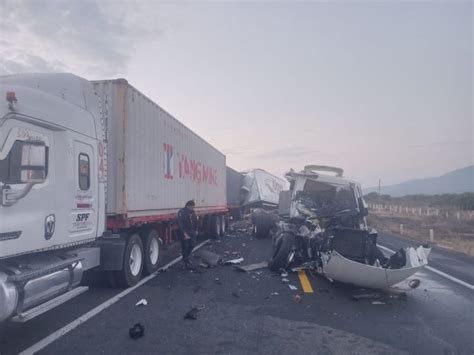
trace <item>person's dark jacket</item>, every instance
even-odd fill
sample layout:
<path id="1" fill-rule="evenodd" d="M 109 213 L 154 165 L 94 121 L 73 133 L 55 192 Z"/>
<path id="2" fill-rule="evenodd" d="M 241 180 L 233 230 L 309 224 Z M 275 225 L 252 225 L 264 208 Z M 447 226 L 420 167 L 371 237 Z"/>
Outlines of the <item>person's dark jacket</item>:
<path id="1" fill-rule="evenodd" d="M 197 217 L 194 211 L 190 210 L 187 208 L 183 208 L 179 210 L 177 220 L 180 232 L 180 238 L 184 238 L 184 233 L 186 233 L 192 238 L 196 237 L 197 225 Z"/>

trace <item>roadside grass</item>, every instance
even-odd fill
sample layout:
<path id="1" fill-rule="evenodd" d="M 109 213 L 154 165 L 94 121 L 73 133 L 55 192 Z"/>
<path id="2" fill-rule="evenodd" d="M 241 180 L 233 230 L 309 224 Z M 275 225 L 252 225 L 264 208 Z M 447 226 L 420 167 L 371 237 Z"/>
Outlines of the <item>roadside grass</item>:
<path id="1" fill-rule="evenodd" d="M 434 243 L 439 246 L 474 256 L 474 221 L 456 221 L 434 216 L 402 216 L 386 211 L 371 211 L 367 219 L 369 226 L 373 227 L 381 232 L 387 232 L 395 234 L 400 234 L 400 224 L 403 224 L 403 236 L 417 241 L 426 242 L 430 242 L 430 229 L 434 230 Z"/>

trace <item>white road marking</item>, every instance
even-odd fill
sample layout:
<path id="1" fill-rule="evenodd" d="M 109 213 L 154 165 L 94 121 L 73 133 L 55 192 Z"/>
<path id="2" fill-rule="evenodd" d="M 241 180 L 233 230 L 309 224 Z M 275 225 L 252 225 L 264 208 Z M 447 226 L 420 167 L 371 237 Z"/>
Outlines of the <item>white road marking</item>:
<path id="1" fill-rule="evenodd" d="M 164 271 L 178 262 L 183 258 L 180 256 L 175 259 L 161 268 L 157 271 L 138 282 L 135 286 L 129 288 L 114 296 L 108 300 L 94 308 L 80 317 L 49 335 L 30 347 L 22 351 L 19 355 L 25 355 L 34 354 L 60 338 L 95 316 L 121 299 L 157 276 L 160 271 Z M 197 250 L 210 241 L 206 240 L 195 247 L 193 251 Z"/>
<path id="2" fill-rule="evenodd" d="M 441 276 L 461 285 L 471 290 L 474 290 L 474 285 L 472 285 L 455 277 L 441 271 L 428 265 L 425 268 Z M 385 250 L 394 254 L 395 252 L 394 250 L 390 249 L 379 244 L 377 244 L 377 246 L 384 250 Z"/>

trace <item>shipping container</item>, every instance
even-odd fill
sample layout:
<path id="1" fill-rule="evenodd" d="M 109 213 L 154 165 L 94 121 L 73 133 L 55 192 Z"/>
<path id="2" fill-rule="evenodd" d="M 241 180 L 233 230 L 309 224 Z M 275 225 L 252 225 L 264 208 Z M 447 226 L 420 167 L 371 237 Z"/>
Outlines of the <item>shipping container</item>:
<path id="1" fill-rule="evenodd" d="M 103 81 L 93 81 L 95 90 L 100 96 L 103 115 L 103 123 L 106 133 L 107 161 L 102 162 L 102 168 L 107 175 L 103 177 L 107 182 L 106 209 L 108 216 L 119 216 L 123 219 L 157 217 L 175 214 L 188 200 L 195 199 L 197 214 L 222 211 L 226 210 L 226 161 L 224 155 L 123 79 Z"/>

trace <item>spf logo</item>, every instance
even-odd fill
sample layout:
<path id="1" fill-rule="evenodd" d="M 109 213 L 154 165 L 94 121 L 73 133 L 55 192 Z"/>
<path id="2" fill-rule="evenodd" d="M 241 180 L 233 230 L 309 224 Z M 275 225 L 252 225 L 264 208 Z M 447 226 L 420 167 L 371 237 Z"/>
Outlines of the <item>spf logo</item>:
<path id="1" fill-rule="evenodd" d="M 76 222 L 84 222 L 88 220 L 90 214 L 88 213 L 79 213 L 81 214 L 77 214 L 76 218 Z"/>

